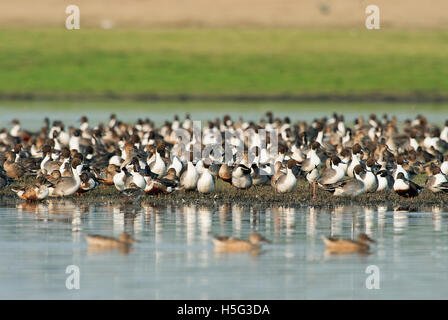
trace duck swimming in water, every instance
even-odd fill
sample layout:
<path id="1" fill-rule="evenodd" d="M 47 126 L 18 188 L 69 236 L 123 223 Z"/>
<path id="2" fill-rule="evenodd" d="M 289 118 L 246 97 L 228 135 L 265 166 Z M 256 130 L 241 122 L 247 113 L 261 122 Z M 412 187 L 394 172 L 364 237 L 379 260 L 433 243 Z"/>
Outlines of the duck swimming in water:
<path id="1" fill-rule="evenodd" d="M 128 246 L 137 241 L 130 236 L 130 235 L 126 233 L 121 233 L 117 239 L 112 237 L 107 237 L 99 235 L 86 235 L 86 239 L 89 246 L 104 248 L 119 248 L 122 246 Z"/>
<path id="2" fill-rule="evenodd" d="M 272 243 L 258 233 L 253 233 L 249 235 L 248 240 L 242 240 L 237 238 L 222 236 L 217 237 L 213 238 L 213 241 L 216 251 L 227 252 L 242 252 L 260 249 L 261 247 L 261 242 Z"/>
<path id="3" fill-rule="evenodd" d="M 329 237 L 322 236 L 322 239 L 329 253 L 340 254 L 346 254 L 360 252 L 358 253 L 363 253 L 368 252 L 370 248 L 368 243 L 374 243 L 376 242 L 365 234 L 360 234 L 356 241 L 348 239 Z"/>

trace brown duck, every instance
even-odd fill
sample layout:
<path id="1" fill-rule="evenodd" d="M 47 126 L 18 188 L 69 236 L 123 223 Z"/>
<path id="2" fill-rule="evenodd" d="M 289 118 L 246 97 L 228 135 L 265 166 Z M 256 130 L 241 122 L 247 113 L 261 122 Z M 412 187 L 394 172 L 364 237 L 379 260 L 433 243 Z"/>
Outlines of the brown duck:
<path id="1" fill-rule="evenodd" d="M 10 151 L 6 153 L 6 160 L 3 165 L 3 167 L 6 173 L 7 177 L 12 178 L 10 179 L 18 180 L 24 176 L 26 172 L 26 169 L 21 165 L 15 162 L 16 156 L 14 152 Z"/>
<path id="2" fill-rule="evenodd" d="M 261 242 L 272 243 L 258 233 L 253 233 L 249 235 L 248 240 L 243 240 L 236 238 L 223 236 L 219 236 L 212 239 L 216 250 L 218 251 L 231 252 L 243 252 L 252 250 L 256 250 L 261 248 Z"/>
<path id="3" fill-rule="evenodd" d="M 329 237 L 322 236 L 323 241 L 325 244 L 329 253 L 341 254 L 345 254 L 359 252 L 366 252 L 370 249 L 368 243 L 375 243 L 375 241 L 363 233 L 358 236 L 356 241 L 348 239 Z"/>
<path id="4" fill-rule="evenodd" d="M 108 237 L 103 236 L 99 235 L 86 235 L 86 239 L 89 246 L 91 246 L 101 248 L 119 248 L 123 246 L 129 246 L 133 243 L 137 241 L 130 236 L 130 235 L 126 233 L 121 233 L 118 238 Z"/>

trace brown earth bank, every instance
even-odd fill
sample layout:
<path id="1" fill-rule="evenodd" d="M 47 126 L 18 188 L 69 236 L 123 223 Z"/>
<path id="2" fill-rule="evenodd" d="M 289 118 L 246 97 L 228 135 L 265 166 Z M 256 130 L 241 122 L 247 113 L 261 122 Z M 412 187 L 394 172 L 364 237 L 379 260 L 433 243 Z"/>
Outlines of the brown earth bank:
<path id="1" fill-rule="evenodd" d="M 192 205 L 206 206 L 211 207 L 225 204 L 254 205 L 266 207 L 276 206 L 329 208 L 340 206 L 385 206 L 391 210 L 419 211 L 424 207 L 448 207 L 448 194 L 442 193 L 434 193 L 425 189 L 419 196 L 413 199 L 400 197 L 394 191 L 385 191 L 373 193 L 366 193 L 353 198 L 337 197 L 326 191 L 317 189 L 316 197 L 313 201 L 311 187 L 307 182 L 300 180 L 294 192 L 286 194 L 275 193 L 271 186 L 253 187 L 247 190 L 239 190 L 219 180 L 215 192 L 206 195 L 195 192 L 176 191 L 170 194 L 157 196 L 143 195 L 139 202 L 123 206 L 129 209 L 142 206 L 157 206 L 170 204 L 175 206 Z M 101 186 L 81 196 L 70 196 L 62 198 L 67 200 L 86 204 L 113 205 L 121 205 L 118 192 L 113 185 L 105 188 Z M 25 201 L 18 199 L 15 193 L 8 187 L 0 192 L 0 201 L 14 206 Z M 62 201 L 57 198 L 48 198 L 44 202 Z M 25 180 L 15 184 L 19 185 L 26 184 Z"/>
<path id="2" fill-rule="evenodd" d="M 76 0 L 72 1 L 62 0 L 13 0 L 15 1 L 0 1 L 0 27 L 65 27 L 65 21 L 68 15 L 64 12 L 68 5 L 74 4 L 80 7 L 81 27 L 100 28 L 135 28 L 159 26 L 168 26 L 179 27 L 188 26 L 211 27 L 225 27 L 244 26 L 267 27 L 277 26 L 307 28 L 365 28 L 366 10 L 367 5 L 376 4 L 380 9 L 381 28 L 420 29 L 424 28 L 437 29 L 448 27 L 448 1 L 444 0 L 377 0 L 373 1 L 361 0 L 172 0 Z"/>

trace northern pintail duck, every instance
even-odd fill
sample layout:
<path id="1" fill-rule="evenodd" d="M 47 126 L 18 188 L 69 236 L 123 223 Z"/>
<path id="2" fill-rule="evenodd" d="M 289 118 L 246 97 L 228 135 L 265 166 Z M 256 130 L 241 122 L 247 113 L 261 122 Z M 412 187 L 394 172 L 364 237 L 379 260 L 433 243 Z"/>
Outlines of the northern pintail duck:
<path id="1" fill-rule="evenodd" d="M 213 242 L 215 247 L 215 250 L 223 252 L 242 252 L 254 250 L 259 250 L 261 247 L 261 242 L 271 243 L 271 242 L 256 232 L 249 235 L 248 240 L 242 240 L 237 238 L 222 236 L 217 237 L 213 238 Z"/>
<path id="2" fill-rule="evenodd" d="M 275 188 L 277 180 L 285 173 L 281 171 L 282 166 L 282 162 L 280 161 L 276 161 L 274 165 L 274 174 L 272 175 L 270 183 L 273 188 Z"/>
<path id="3" fill-rule="evenodd" d="M 398 175 L 400 172 L 403 173 L 404 177 L 407 179 L 412 180 L 416 175 L 415 171 L 407 170 L 412 168 L 406 167 L 407 161 L 404 157 L 405 156 L 401 155 L 397 157 L 396 162 L 396 168 L 393 172 L 393 176 L 396 181 Z"/>
<path id="4" fill-rule="evenodd" d="M 357 143 L 353 145 L 352 150 L 352 157 L 350 162 L 347 168 L 347 175 L 352 178 L 354 177 L 354 173 L 353 171 L 356 166 L 360 164 L 361 164 L 361 155 L 363 154 L 361 145 L 358 143 Z"/>
<path id="5" fill-rule="evenodd" d="M 176 169 L 172 167 L 170 167 L 167 171 L 166 175 L 161 179 L 172 181 L 175 186 L 177 187 L 179 184 L 180 179 L 178 177 L 176 173 Z"/>
<path id="6" fill-rule="evenodd" d="M 151 171 L 156 174 L 160 177 L 163 177 L 166 173 L 166 164 L 163 160 L 160 154 L 160 153 L 164 152 L 165 148 L 165 145 L 161 145 L 156 148 L 156 151 L 152 159 L 148 162 L 150 166 Z"/>
<path id="7" fill-rule="evenodd" d="M 417 196 L 423 189 L 422 187 L 411 181 L 407 179 L 406 178 L 403 172 L 399 172 L 395 180 L 393 188 L 395 192 L 399 195 L 403 197 L 408 197 L 412 199 L 413 198 Z"/>
<path id="8" fill-rule="evenodd" d="M 343 179 L 345 175 L 345 171 L 343 167 L 341 166 L 340 165 L 341 161 L 339 157 L 335 156 L 333 156 L 330 160 L 330 165 L 332 165 L 328 168 L 325 168 L 320 175 L 320 177 L 317 181 L 318 185 L 320 186 L 324 185 L 337 183 Z"/>
<path id="9" fill-rule="evenodd" d="M 377 176 L 376 174 L 378 181 L 378 186 L 376 190 L 378 191 L 389 190 L 393 189 L 394 181 L 393 177 L 390 174 L 390 173 L 385 169 L 383 170 L 378 171 Z"/>
<path id="10" fill-rule="evenodd" d="M 322 239 L 329 253 L 340 254 L 346 254 L 360 252 L 358 253 L 363 253 L 368 252 L 370 248 L 368 243 L 374 243 L 376 242 L 365 234 L 360 234 L 356 241 L 348 239 L 329 237 L 322 236 Z"/>
<path id="11" fill-rule="evenodd" d="M 199 178 L 199 175 L 192 161 L 192 159 L 189 159 L 191 160 L 187 162 L 187 168 L 182 174 L 180 178 L 180 184 L 183 189 L 187 191 L 189 191 L 196 190 L 197 186 L 197 182 Z"/>
<path id="12" fill-rule="evenodd" d="M 143 192 L 142 188 L 138 186 L 133 182 L 131 184 L 122 191 L 120 193 L 120 199 L 123 203 L 128 204 L 128 203 L 137 202 L 141 197 L 143 193 Z"/>
<path id="13" fill-rule="evenodd" d="M 175 175 L 179 177 L 183 169 L 183 165 L 179 158 L 176 156 L 174 156 L 170 165 L 168 168 L 168 170 L 173 169 L 175 170 Z"/>
<path id="14" fill-rule="evenodd" d="M 231 165 L 224 163 L 220 166 L 218 173 L 219 178 L 225 182 L 229 183 L 230 185 L 232 182 L 232 176 L 233 168 Z"/>
<path id="15" fill-rule="evenodd" d="M 58 170 L 53 170 L 47 177 L 46 171 L 44 170 L 40 172 L 41 176 L 46 177 L 47 180 L 52 183 L 55 184 L 60 180 L 62 176 L 60 171 Z M 38 176 L 39 178 L 39 175 Z"/>
<path id="16" fill-rule="evenodd" d="M 311 147 L 307 155 L 307 158 L 302 162 L 301 166 L 301 170 L 307 173 L 311 171 L 316 168 L 319 168 L 321 164 L 321 160 L 317 153 L 320 149 L 321 146 L 319 142 L 315 141 L 311 144 L 310 148 Z"/>
<path id="17" fill-rule="evenodd" d="M 251 167 L 252 169 L 251 176 L 252 180 L 252 184 L 255 186 L 268 185 L 270 184 L 270 176 L 264 171 L 260 170 L 259 166 L 255 163 L 253 163 Z"/>
<path id="18" fill-rule="evenodd" d="M 43 177 L 38 177 L 35 185 L 30 185 L 22 187 L 17 187 L 10 189 L 17 194 L 20 199 L 28 201 L 38 201 L 43 200 L 48 197 L 49 193 L 48 187 L 54 185 L 48 181 Z"/>
<path id="19" fill-rule="evenodd" d="M 365 185 L 362 179 L 365 173 L 365 172 L 361 165 L 357 165 L 354 169 L 355 178 L 341 181 L 337 183 L 329 185 L 322 185 L 322 189 L 332 192 L 334 196 L 341 196 L 354 197 L 364 193 L 365 189 Z"/>
<path id="20" fill-rule="evenodd" d="M 432 174 L 429 178 L 428 176 L 426 183 L 426 187 L 433 192 L 437 193 L 442 191 L 444 192 L 448 192 L 448 180 L 446 176 L 442 173 L 439 167 L 434 167 L 432 170 Z"/>
<path id="21" fill-rule="evenodd" d="M 302 162 L 301 166 L 301 170 L 307 175 L 313 171 L 313 170 L 317 170 L 319 169 L 321 164 L 321 160 L 317 153 L 319 151 L 320 147 L 320 146 L 319 142 L 313 141 L 315 142 L 311 143 L 311 148 L 308 153 L 306 159 Z M 317 179 L 312 179 L 313 181 L 313 199 L 315 196 L 315 186 Z"/>
<path id="22" fill-rule="evenodd" d="M 141 173 L 139 161 L 135 157 L 132 162 L 133 167 L 131 169 L 130 173 L 132 178 L 127 180 L 126 183 L 126 187 L 129 187 L 130 183 L 134 183 L 138 188 L 145 189 L 146 185 L 146 181 L 144 177 Z"/>
<path id="23" fill-rule="evenodd" d="M 71 164 L 72 172 L 72 177 L 62 177 L 58 180 L 54 186 L 49 188 L 51 197 L 55 197 L 66 196 L 71 195 L 78 191 L 81 184 L 81 180 L 77 170 L 81 170 L 82 167 L 81 160 L 78 158 L 73 159 Z"/>
<path id="24" fill-rule="evenodd" d="M 83 172 L 80 176 L 81 182 L 80 186 L 77 192 L 79 194 L 77 195 L 82 194 L 95 189 L 97 188 L 99 184 L 95 177 L 89 172 Z"/>
<path id="25" fill-rule="evenodd" d="M 363 180 L 365 184 L 366 188 L 365 192 L 371 193 L 376 192 L 378 188 L 378 179 L 376 174 L 377 166 L 375 159 L 372 158 L 368 158 L 366 162 L 366 172 L 364 180 Z"/>
<path id="26" fill-rule="evenodd" d="M 340 167 L 344 170 L 345 175 L 346 173 L 347 175 L 348 166 L 350 162 L 350 150 L 346 148 L 345 148 L 341 151 L 340 156 L 341 163 L 340 161 L 339 166 Z"/>
<path id="27" fill-rule="evenodd" d="M 119 248 L 122 246 L 128 246 L 137 241 L 128 234 L 126 233 L 121 233 L 118 238 L 109 237 L 98 235 L 86 235 L 86 239 L 89 246 L 104 248 Z"/>
<path id="28" fill-rule="evenodd" d="M 126 167 L 127 166 L 123 166 L 120 171 L 120 172 L 114 175 L 113 180 L 115 188 L 119 191 L 123 191 L 126 187 L 127 181 L 130 180 L 131 182 L 132 177 L 130 173 L 128 171 Z"/>
<path id="29" fill-rule="evenodd" d="M 94 168 L 94 170 L 97 180 L 104 185 L 114 185 L 114 180 L 113 180 L 115 175 L 120 172 L 119 166 L 118 166 L 114 164 L 108 164 L 108 165 L 105 169 L 101 170 Z"/>
<path id="30" fill-rule="evenodd" d="M 15 162 L 16 160 L 16 156 L 14 152 L 10 151 L 6 153 L 6 160 L 3 165 L 4 170 L 6 173 L 7 177 L 8 177 L 14 180 L 18 180 L 24 176 L 26 173 L 27 175 L 27 170 L 21 165 L 20 164 Z"/>
<path id="31" fill-rule="evenodd" d="M 148 165 L 147 165 L 144 172 L 145 181 L 146 181 L 145 193 L 150 195 L 167 194 L 173 192 L 177 186 L 177 181 L 173 181 L 172 179 L 158 178 L 158 175 L 152 172 Z"/>
<path id="32" fill-rule="evenodd" d="M 292 159 L 289 159 L 287 163 L 287 170 L 286 174 L 283 175 L 278 178 L 275 183 L 275 188 L 276 192 L 281 193 L 287 193 L 291 192 L 295 189 L 297 184 L 297 180 L 292 170 L 296 165 L 296 161 Z"/>
<path id="33" fill-rule="evenodd" d="M 204 163 L 204 169 L 197 182 L 197 188 L 198 192 L 206 194 L 209 193 L 213 192 L 215 189 L 215 183 L 213 175 L 209 172 L 209 166 L 211 166 L 207 163 Z"/>
<path id="34" fill-rule="evenodd" d="M 441 172 L 446 175 L 448 175 L 448 155 L 445 155 L 443 158 L 442 162 L 440 166 Z"/>
<path id="35" fill-rule="evenodd" d="M 242 164 L 239 164 L 232 172 L 232 185 L 238 189 L 247 189 L 251 187 L 252 185 L 252 179 L 250 173 L 251 173 L 251 169 L 250 169 L 246 166 Z"/>

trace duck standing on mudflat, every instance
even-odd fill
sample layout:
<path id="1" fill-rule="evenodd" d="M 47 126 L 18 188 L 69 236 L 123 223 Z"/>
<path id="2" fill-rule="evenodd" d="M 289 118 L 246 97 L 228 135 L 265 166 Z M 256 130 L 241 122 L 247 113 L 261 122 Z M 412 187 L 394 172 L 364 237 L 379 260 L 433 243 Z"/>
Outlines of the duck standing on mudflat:
<path id="1" fill-rule="evenodd" d="M 181 174 L 180 179 L 180 184 L 183 190 L 187 191 L 191 191 L 196 190 L 197 186 L 197 182 L 199 178 L 199 174 L 196 168 L 193 163 L 193 152 L 190 152 L 186 170 Z"/>
<path id="2" fill-rule="evenodd" d="M 376 169 L 377 165 L 375 159 L 371 158 L 368 158 L 366 162 L 366 175 L 364 181 L 364 182 L 366 186 L 366 192 L 368 193 L 372 193 L 377 191 L 378 187 L 378 178 L 376 174 Z"/>
<path id="3" fill-rule="evenodd" d="M 81 160 L 78 158 L 73 159 L 71 164 L 72 172 L 72 177 L 62 177 L 57 181 L 55 185 L 49 188 L 51 197 L 55 197 L 66 196 L 71 195 L 78 191 L 81 184 L 81 180 L 78 173 L 82 168 Z"/>
<path id="4" fill-rule="evenodd" d="M 133 202 L 137 202 L 141 197 L 143 193 L 143 189 L 138 186 L 133 182 L 131 182 L 129 186 L 127 188 L 120 192 L 120 199 L 123 203 L 128 204 Z"/>
<path id="5" fill-rule="evenodd" d="M 332 192 L 334 196 L 353 197 L 357 196 L 365 192 L 365 184 L 362 179 L 365 174 L 365 172 L 361 165 L 356 165 L 353 171 L 356 178 L 352 179 L 344 180 L 334 184 L 322 185 L 322 189 Z"/>
<path id="6" fill-rule="evenodd" d="M 393 189 L 394 181 L 394 180 L 390 173 L 385 169 L 383 170 L 378 171 L 377 175 L 378 183 L 377 191 L 389 190 Z"/>
<path id="7" fill-rule="evenodd" d="M 28 201 L 39 201 L 43 200 L 48 197 L 49 193 L 48 187 L 54 185 L 43 177 L 39 177 L 36 184 L 23 187 L 14 188 L 10 189 L 17 194 L 20 199 Z"/>
<path id="8" fill-rule="evenodd" d="M 433 168 L 432 169 L 432 174 L 429 178 L 428 176 L 426 183 L 426 187 L 431 191 L 436 193 L 441 192 L 448 192 L 448 180 L 446 176 L 442 173 L 439 167 L 435 167 Z"/>
<path id="9" fill-rule="evenodd" d="M 340 158 L 336 156 L 333 156 L 330 160 L 330 166 L 329 168 L 325 168 L 320 175 L 320 177 L 317 181 L 318 185 L 322 187 L 324 185 L 337 183 L 343 179 L 345 175 L 345 171 L 343 167 L 339 166 L 341 162 Z"/>
<path id="10" fill-rule="evenodd" d="M 293 172 L 293 168 L 296 167 L 296 161 L 292 159 L 289 159 L 287 163 L 287 173 L 281 176 L 276 180 L 275 184 L 275 188 L 276 192 L 281 193 L 287 193 L 291 192 L 295 189 L 297 184 L 297 180 Z"/>
<path id="11" fill-rule="evenodd" d="M 395 180 L 393 188 L 395 192 L 399 195 L 403 197 L 413 198 L 419 195 L 419 194 L 423 189 L 422 187 L 411 181 L 405 178 L 405 176 L 403 172 L 399 172 L 396 179 Z"/>
<path id="12" fill-rule="evenodd" d="M 21 165 L 20 164 L 15 162 L 16 160 L 16 156 L 14 152 L 10 151 L 6 153 L 6 160 L 3 165 L 4 171 L 6 172 L 6 176 L 16 181 L 23 177 L 26 173 L 26 169 Z"/>
<path id="13" fill-rule="evenodd" d="M 250 173 L 251 173 L 251 169 L 246 166 L 242 164 L 240 164 L 233 170 L 232 175 L 232 185 L 238 189 L 249 189 L 252 185 L 252 179 Z"/>
<path id="14" fill-rule="evenodd" d="M 205 194 L 212 193 L 215 189 L 215 183 L 213 175 L 209 172 L 210 163 L 205 163 L 203 164 L 204 168 L 203 171 L 199 178 L 197 182 L 197 188 L 198 192 Z"/>
<path id="15" fill-rule="evenodd" d="M 118 173 L 120 173 L 120 168 L 114 164 L 108 164 L 106 168 L 102 170 L 99 170 L 95 168 L 93 169 L 96 177 L 98 181 L 99 182 L 106 186 L 107 185 L 114 185 L 114 176 Z"/>
<path id="16" fill-rule="evenodd" d="M 253 163 L 251 166 L 252 170 L 251 175 L 252 180 L 252 184 L 255 186 L 269 185 L 270 183 L 270 178 L 271 178 L 266 172 L 262 171 L 256 163 Z"/>

